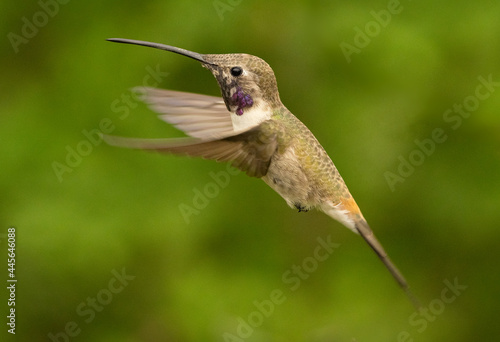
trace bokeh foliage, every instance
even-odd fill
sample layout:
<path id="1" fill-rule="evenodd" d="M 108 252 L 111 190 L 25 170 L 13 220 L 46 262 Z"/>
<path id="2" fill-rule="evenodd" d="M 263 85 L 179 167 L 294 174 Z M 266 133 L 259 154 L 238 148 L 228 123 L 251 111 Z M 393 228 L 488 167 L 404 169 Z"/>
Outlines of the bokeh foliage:
<path id="1" fill-rule="evenodd" d="M 2 85 L 0 105 L 0 134 L 2 141 L 0 184 L 0 244 L 2 265 L 6 265 L 6 233 L 9 226 L 17 227 L 17 341 L 46 341 L 73 320 L 82 331 L 70 341 L 224 341 L 223 333 L 237 334 L 238 317 L 245 319 L 277 288 L 287 297 L 245 341 L 396 341 L 404 330 L 416 341 L 452 341 L 493 340 L 500 334 L 494 321 L 498 311 L 500 188 L 500 90 L 498 86 L 455 128 L 442 115 L 474 94 L 481 75 L 500 83 L 500 3 L 496 1 L 401 1 L 398 13 L 369 38 L 369 43 L 347 60 L 340 47 L 341 43 L 353 44 L 357 32 L 376 19 L 370 11 L 388 10 L 388 1 L 209 1 L 148 1 L 68 2 L 59 6 L 34 36 L 15 49 L 7 38 L 11 32 L 22 36 L 23 16 L 30 22 L 42 8 L 37 1 L 5 2 L 0 5 Z M 92 150 L 58 179 L 52 163 L 65 164 L 69 151 L 88 139 L 82 131 L 93 132 L 105 118 L 113 123 L 113 134 L 146 137 L 171 137 L 183 135 L 162 122 L 142 104 L 129 100 L 127 116 L 115 106 L 123 105 L 131 87 L 142 84 L 148 67 L 166 72 L 158 87 L 216 95 L 220 92 L 213 77 L 196 62 L 171 53 L 105 42 L 111 36 L 160 42 L 204 53 L 246 52 L 264 58 L 275 70 L 283 103 L 313 131 L 333 159 L 374 230 L 423 303 L 437 314 L 419 324 L 411 320 L 413 308 L 371 251 L 360 238 L 319 212 L 295 213 L 261 181 L 237 174 L 186 224 L 178 205 L 193 205 L 194 193 L 213 181 L 211 173 L 227 172 L 226 165 L 92 144 Z M 340 245 L 294 292 L 281 280 L 284 273 L 313 255 L 318 237 L 327 238 Z M 415 142 L 431 138 L 434 129 L 442 129 L 447 136 L 403 181 L 389 186 L 385 172 L 397 173 L 402 158 L 407 160 L 418 147 Z M 108 286 L 114 271 L 122 272 L 135 276 L 89 323 L 76 309 Z M 468 287 L 452 301 L 441 306 L 445 279 Z M 1 317 L 7 316 L 7 291 L 0 292 Z M 7 335 L 3 317 L 1 335 Z"/>

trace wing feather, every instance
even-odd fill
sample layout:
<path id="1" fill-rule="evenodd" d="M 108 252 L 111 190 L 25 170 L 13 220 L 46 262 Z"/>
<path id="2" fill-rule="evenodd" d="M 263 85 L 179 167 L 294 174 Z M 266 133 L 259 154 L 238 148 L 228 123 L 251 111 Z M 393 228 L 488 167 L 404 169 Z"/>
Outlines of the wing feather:
<path id="1" fill-rule="evenodd" d="M 270 132 L 265 123 L 241 133 L 236 133 L 233 128 L 231 117 L 222 98 L 198 94 L 144 87 L 138 87 L 133 89 L 139 94 L 139 98 L 148 104 L 150 108 L 159 113 L 160 118 L 186 133 L 191 138 L 167 139 L 141 139 L 110 136 L 106 135 L 102 137 L 108 144 L 116 146 L 148 150 L 154 150 L 158 152 L 192 156 L 215 160 L 219 162 L 228 162 L 253 177 L 261 177 L 266 174 L 272 157 L 278 146 L 276 135 Z"/>
<path id="2" fill-rule="evenodd" d="M 259 126 L 242 133 L 217 140 L 207 140 L 195 138 L 163 139 L 143 139 L 119 137 L 115 136 L 103 135 L 103 139 L 109 144 L 115 146 L 148 150 L 154 150 L 163 153 L 170 153 L 180 155 L 185 155 L 215 160 L 219 162 L 231 162 L 232 165 L 245 172 L 250 176 L 255 177 L 263 177 L 267 172 L 272 156 L 276 151 L 278 145 L 276 136 L 264 136 Z"/>
<path id="3" fill-rule="evenodd" d="M 137 87 L 133 89 L 138 94 L 140 99 L 147 103 L 152 110 L 160 114 L 159 118 L 173 125 L 191 137 L 206 139 L 234 134 L 233 124 L 228 110 L 222 98 L 198 94 L 145 87 Z"/>

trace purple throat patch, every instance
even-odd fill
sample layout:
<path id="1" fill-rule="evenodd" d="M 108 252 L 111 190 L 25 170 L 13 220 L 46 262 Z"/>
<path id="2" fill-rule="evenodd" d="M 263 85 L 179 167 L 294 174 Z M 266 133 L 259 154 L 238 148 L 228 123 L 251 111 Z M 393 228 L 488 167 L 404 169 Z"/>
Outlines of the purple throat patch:
<path id="1" fill-rule="evenodd" d="M 250 95 L 246 94 L 242 91 L 241 87 L 237 87 L 237 88 L 236 92 L 232 95 L 232 101 L 233 101 L 236 106 L 237 104 L 236 114 L 239 116 L 243 115 L 243 108 L 250 107 L 253 105 L 253 100 Z"/>

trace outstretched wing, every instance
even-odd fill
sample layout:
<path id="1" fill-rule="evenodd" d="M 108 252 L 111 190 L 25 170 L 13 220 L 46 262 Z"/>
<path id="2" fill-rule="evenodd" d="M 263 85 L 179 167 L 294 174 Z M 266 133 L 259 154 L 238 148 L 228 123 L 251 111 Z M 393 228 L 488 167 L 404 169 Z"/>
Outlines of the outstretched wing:
<path id="1" fill-rule="evenodd" d="M 133 90 L 138 93 L 140 99 L 147 103 L 152 110 L 160 114 L 159 117 L 163 120 L 173 125 L 188 135 L 192 137 L 203 139 L 232 135 L 234 131 L 230 114 L 222 98 L 191 93 L 167 90 L 145 87 L 137 87 Z"/>
<path id="2" fill-rule="evenodd" d="M 261 177 L 266 175 L 271 159 L 277 148 L 277 144 L 276 134 L 268 134 L 261 128 L 266 126 L 266 122 L 246 132 L 216 140 L 208 140 L 193 138 L 165 139 L 144 139 L 128 138 L 104 135 L 103 138 L 108 144 L 121 147 L 149 150 L 154 150 L 159 152 L 200 157 L 215 160 L 221 162 L 231 162 L 232 165 L 245 172 L 252 177 Z"/>

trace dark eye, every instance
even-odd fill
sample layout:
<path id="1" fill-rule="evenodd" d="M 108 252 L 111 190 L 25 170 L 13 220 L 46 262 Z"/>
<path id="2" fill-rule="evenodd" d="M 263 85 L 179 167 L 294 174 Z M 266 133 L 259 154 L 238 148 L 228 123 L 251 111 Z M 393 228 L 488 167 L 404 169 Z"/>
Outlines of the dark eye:
<path id="1" fill-rule="evenodd" d="M 242 74 L 243 70 L 241 67 L 235 66 L 237 67 L 232 67 L 230 71 L 232 76 L 238 77 L 239 76 Z"/>

